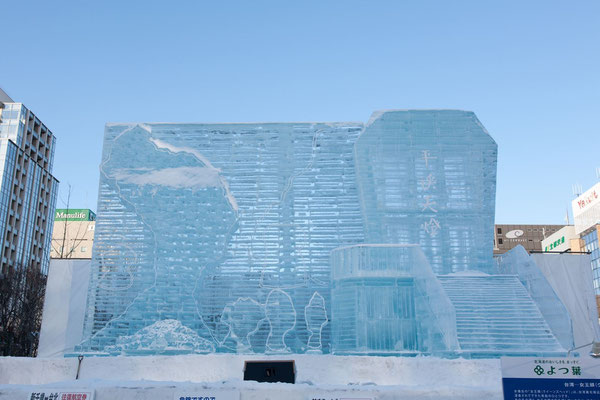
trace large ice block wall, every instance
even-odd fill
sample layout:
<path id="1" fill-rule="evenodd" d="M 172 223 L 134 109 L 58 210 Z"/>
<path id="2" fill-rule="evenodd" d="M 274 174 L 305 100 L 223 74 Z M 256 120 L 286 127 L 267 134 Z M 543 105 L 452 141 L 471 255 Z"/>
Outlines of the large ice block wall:
<path id="1" fill-rule="evenodd" d="M 364 125 L 360 123 L 290 123 L 281 124 L 108 124 L 105 133 L 91 286 L 84 332 L 87 339 L 78 350 L 84 351 L 133 354 L 224 351 L 233 352 L 329 352 L 330 280 L 329 254 L 332 248 L 363 242 L 363 232 L 355 178 L 353 146 Z"/>
<path id="2" fill-rule="evenodd" d="M 419 244 L 436 274 L 441 274 L 469 270 L 491 272 L 492 266 L 495 203 L 497 145 L 473 113 L 459 110 L 407 110 L 405 111 L 375 112 L 355 145 L 357 178 L 365 227 L 366 241 L 372 243 Z"/>
<path id="3" fill-rule="evenodd" d="M 491 273 L 497 146 L 472 112 L 438 110 L 410 111 L 377 112 L 366 126 L 361 123 L 146 124 L 108 124 L 105 131 L 95 241 L 83 341 L 75 352 L 136 355 L 221 352 L 258 353 L 331 353 L 333 341 L 340 353 L 389 354 L 428 352 L 456 354 L 474 335 L 460 322 L 476 310 L 453 289 L 458 277 L 436 275 L 472 270 Z M 489 335 L 485 332 L 475 339 L 475 349 L 488 350 Z M 354 324 L 356 336 L 349 341 L 342 319 Z M 468 281 L 489 283 L 491 290 L 499 287 L 492 278 Z M 353 298 L 361 311 L 347 311 Z M 337 318 L 337 327 L 332 339 L 332 319 Z M 377 270 L 364 277 L 364 271 L 375 266 Z M 330 273 L 332 265 L 336 273 L 333 285 Z M 335 299 L 332 312 L 332 285 Z"/>

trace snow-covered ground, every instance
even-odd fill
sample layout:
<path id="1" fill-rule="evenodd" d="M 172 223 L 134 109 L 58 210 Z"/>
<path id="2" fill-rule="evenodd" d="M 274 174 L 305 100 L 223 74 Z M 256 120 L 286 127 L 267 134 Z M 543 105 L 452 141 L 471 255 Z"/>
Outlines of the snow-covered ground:
<path id="1" fill-rule="evenodd" d="M 241 392 L 240 400 L 269 399 L 303 400 L 321 396 L 338 396 L 343 393 L 352 397 L 370 397 L 380 399 L 475 399 L 498 400 L 502 399 L 500 360 L 488 360 L 442 359 L 430 357 L 360 357 L 308 355 L 267 356 L 215 355 L 126 357 L 86 357 L 81 364 L 80 380 L 75 381 L 78 362 L 76 358 L 37 359 L 0 357 L 0 400 L 11 399 L 24 399 L 31 390 L 53 388 L 95 388 L 95 400 L 124 399 L 173 399 L 176 393 L 204 388 L 213 389 L 233 388 Z M 242 381 L 244 361 L 254 359 L 294 359 L 296 364 L 296 385 L 247 382 Z"/>

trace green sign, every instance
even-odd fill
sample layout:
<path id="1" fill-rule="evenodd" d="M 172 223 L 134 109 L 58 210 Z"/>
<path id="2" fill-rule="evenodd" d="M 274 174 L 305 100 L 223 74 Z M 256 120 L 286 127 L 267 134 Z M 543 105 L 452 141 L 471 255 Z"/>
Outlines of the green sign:
<path id="1" fill-rule="evenodd" d="M 556 240 L 548 246 L 545 247 L 545 251 L 548 251 L 553 249 L 557 247 L 565 242 L 565 238 L 563 235 L 562 237 Z"/>
<path id="2" fill-rule="evenodd" d="M 95 221 L 96 217 L 95 213 L 88 209 L 56 209 L 55 216 L 55 221 Z"/>

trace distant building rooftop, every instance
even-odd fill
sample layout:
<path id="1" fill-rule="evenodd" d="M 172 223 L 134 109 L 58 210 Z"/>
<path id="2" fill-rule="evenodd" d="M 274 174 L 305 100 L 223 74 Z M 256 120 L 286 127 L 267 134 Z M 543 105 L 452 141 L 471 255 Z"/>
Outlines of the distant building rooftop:
<path id="1" fill-rule="evenodd" d="M 14 102 L 6 92 L 1 88 L 0 89 L 0 102 L 5 103 L 12 103 Z"/>

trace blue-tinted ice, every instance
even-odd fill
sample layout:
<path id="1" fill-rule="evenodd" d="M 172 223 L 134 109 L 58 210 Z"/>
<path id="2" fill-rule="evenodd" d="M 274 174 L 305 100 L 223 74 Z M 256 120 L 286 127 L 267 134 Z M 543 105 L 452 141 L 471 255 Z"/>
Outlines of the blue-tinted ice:
<path id="1" fill-rule="evenodd" d="M 472 112 L 446 110 L 378 112 L 369 123 L 139 124 L 107 124 L 105 135 L 91 281 L 84 332 L 85 340 L 75 351 L 102 354 L 173 354 L 214 352 L 380 354 L 498 355 L 508 353 L 502 343 L 490 339 L 499 332 L 465 329 L 465 316 L 476 308 L 453 290 L 453 282 L 476 274 L 471 293 L 481 284 L 490 296 L 501 286 L 492 255 L 497 146 Z M 518 297 L 524 311 L 509 318 L 526 318 L 537 309 L 543 323 L 547 313 L 538 310 L 534 294 Z M 513 335 L 511 353 L 525 353 L 532 339 L 526 333 Z M 528 293 L 514 271 L 508 277 L 518 290 Z M 553 351 L 563 350 L 551 332 Z M 554 332 L 563 322 L 548 322 Z M 496 318 L 481 311 L 478 316 Z"/>

